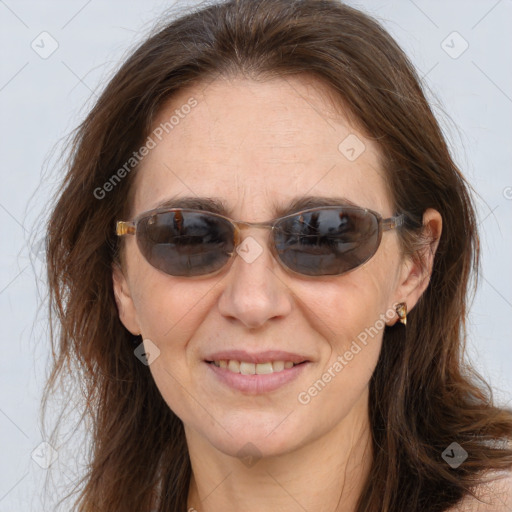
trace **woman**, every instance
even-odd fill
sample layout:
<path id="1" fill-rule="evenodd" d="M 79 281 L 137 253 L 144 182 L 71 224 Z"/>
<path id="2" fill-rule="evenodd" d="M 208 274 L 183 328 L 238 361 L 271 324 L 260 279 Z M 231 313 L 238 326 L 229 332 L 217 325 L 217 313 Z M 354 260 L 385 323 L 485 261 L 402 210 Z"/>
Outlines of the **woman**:
<path id="1" fill-rule="evenodd" d="M 474 211 L 466 182 L 455 165 L 409 61 L 391 37 L 369 16 L 334 0 L 231 0 L 198 10 L 176 20 L 151 37 L 122 65 L 75 136 L 71 163 L 48 226 L 48 271 L 53 311 L 62 325 L 47 393 L 77 366 L 86 392 L 85 413 L 92 423 L 93 453 L 77 506 L 79 511 L 167 511 L 268 510 L 383 511 L 508 510 L 512 505 L 510 488 L 512 412 L 494 406 L 474 374 L 463 366 L 464 323 L 469 282 L 478 265 L 478 241 Z"/>

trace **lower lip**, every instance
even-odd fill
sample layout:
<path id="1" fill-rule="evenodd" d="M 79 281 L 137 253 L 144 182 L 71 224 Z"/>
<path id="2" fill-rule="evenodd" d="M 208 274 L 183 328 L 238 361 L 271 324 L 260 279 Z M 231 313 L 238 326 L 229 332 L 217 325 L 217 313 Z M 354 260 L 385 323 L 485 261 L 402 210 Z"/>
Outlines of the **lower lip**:
<path id="1" fill-rule="evenodd" d="M 204 362 L 208 367 L 220 381 L 232 388 L 247 394 L 254 395 L 261 394 L 273 391 L 290 382 L 299 376 L 310 362 L 305 362 L 279 372 L 268 374 L 262 374 L 246 375 L 232 372 L 226 368 L 217 367 L 212 363 Z"/>

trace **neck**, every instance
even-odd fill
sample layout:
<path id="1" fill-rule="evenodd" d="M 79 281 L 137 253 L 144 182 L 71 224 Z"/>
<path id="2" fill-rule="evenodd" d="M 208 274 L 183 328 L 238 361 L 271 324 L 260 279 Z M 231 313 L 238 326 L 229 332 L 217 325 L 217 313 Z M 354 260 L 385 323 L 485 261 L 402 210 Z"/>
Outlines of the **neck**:
<path id="1" fill-rule="evenodd" d="M 233 512 L 242 510 L 246 512 L 304 510 L 313 510 L 321 512 L 353 512 L 370 470 L 372 457 L 371 432 L 368 415 L 367 398 L 366 393 L 345 418 L 325 435 L 310 442 L 296 447 L 282 455 L 261 458 L 254 464 L 244 465 L 240 460 L 219 451 L 200 434 L 185 427 L 192 468 L 192 476 L 189 488 L 187 511 L 212 512 L 218 511 Z"/>

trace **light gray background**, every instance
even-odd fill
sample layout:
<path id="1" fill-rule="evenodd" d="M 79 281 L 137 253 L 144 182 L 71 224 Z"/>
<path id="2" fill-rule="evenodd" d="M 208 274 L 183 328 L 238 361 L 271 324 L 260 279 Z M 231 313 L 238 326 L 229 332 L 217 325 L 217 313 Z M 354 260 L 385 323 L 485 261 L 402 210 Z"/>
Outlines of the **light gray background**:
<path id="1" fill-rule="evenodd" d="M 122 57 L 142 39 L 156 17 L 174 3 L 154 0 L 88 0 L 48 1 L 0 0 L 0 123 L 1 162 L 0 207 L 0 310 L 2 327 L 0 369 L 0 512 L 54 510 L 40 501 L 41 486 L 48 470 L 41 468 L 30 455 L 44 440 L 38 424 L 38 406 L 48 358 L 46 310 L 36 313 L 45 290 L 39 233 L 32 228 L 59 178 L 56 165 L 60 150 L 55 144 L 80 122 Z M 512 298 L 511 242 L 512 206 L 512 63 L 511 0 L 489 0 L 411 1 L 367 0 L 350 3 L 378 17 L 411 57 L 430 90 L 429 97 L 451 145 L 456 160 L 477 191 L 483 254 L 482 280 L 469 316 L 469 352 L 478 370 L 489 380 L 500 403 L 509 403 L 512 396 L 511 356 Z M 53 54 L 44 60 L 31 47 L 32 40 L 42 46 L 40 33 L 48 31 L 60 46 Z M 58 452 L 62 483 L 73 478 L 73 471 L 66 469 L 72 455 Z M 42 182 L 42 168 L 48 173 Z M 181 1 L 178 6 L 194 5 Z"/>

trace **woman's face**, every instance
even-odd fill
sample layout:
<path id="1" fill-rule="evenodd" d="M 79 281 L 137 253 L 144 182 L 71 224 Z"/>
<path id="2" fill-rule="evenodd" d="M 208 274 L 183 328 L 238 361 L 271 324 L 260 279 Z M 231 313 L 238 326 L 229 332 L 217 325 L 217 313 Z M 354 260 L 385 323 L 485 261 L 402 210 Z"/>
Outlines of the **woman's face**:
<path id="1" fill-rule="evenodd" d="M 125 237 L 125 266 L 122 273 L 114 271 L 114 283 L 121 319 L 130 331 L 150 341 L 149 353 L 156 344 L 160 353 L 148 367 L 166 403 L 183 421 L 187 430 L 226 454 L 235 455 L 250 442 L 262 456 L 289 452 L 328 433 L 356 411 L 366 415 L 369 381 L 377 362 L 385 323 L 393 324 L 397 319 L 392 305 L 409 297 L 409 265 L 402 259 L 396 231 L 385 232 L 376 255 L 364 265 L 343 276 L 310 277 L 289 273 L 269 252 L 270 230 L 254 228 L 244 232 L 250 257 L 237 256 L 219 273 L 212 276 L 188 278 L 166 275 L 149 264 L 140 253 L 134 236 Z M 182 91 L 160 112 L 154 128 L 176 116 L 172 128 L 162 132 L 136 172 L 133 216 L 152 209 L 170 197 L 218 198 L 228 206 L 227 215 L 236 220 L 259 222 L 274 218 L 274 206 L 283 206 L 303 196 L 343 197 L 357 205 L 375 210 L 385 218 L 395 214 L 387 191 L 377 147 L 331 108 L 323 86 L 313 78 L 278 79 L 262 83 L 242 79 L 218 80 Z M 234 359 L 248 362 L 259 355 L 279 371 L 279 361 L 307 360 L 302 366 L 282 370 L 283 382 L 272 389 L 243 386 L 255 376 L 237 376 L 238 387 L 223 377 L 230 369 L 218 368 L 207 362 L 215 353 L 238 351 Z M 181 109 L 192 96 L 198 102 L 194 108 Z M 269 365 L 262 364 L 260 371 L 269 371 Z M 259 380 L 269 382 L 269 374 Z"/>

